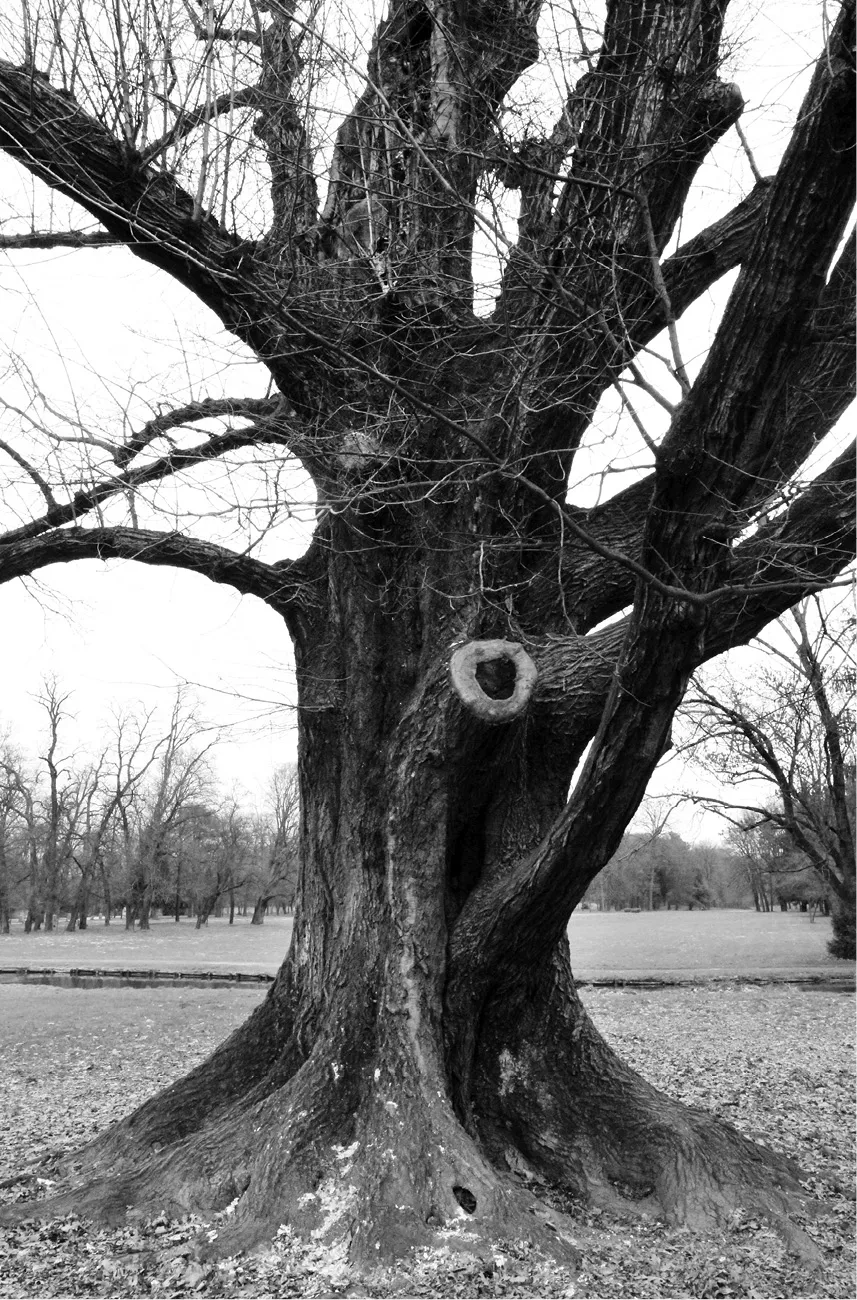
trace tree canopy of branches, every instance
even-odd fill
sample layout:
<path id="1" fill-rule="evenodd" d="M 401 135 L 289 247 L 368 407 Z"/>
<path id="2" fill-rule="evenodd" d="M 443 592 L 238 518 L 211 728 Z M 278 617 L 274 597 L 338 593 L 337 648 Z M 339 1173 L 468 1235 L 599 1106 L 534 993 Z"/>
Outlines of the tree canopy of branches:
<path id="1" fill-rule="evenodd" d="M 598 1203 L 698 1224 L 743 1205 L 780 1215 L 800 1192 L 793 1169 L 712 1118 L 679 1108 L 624 1065 L 591 1025 L 575 994 L 566 935 L 568 916 L 618 846 L 663 749 L 692 671 L 750 638 L 802 596 L 830 584 L 853 556 L 853 470 L 848 452 L 805 466 L 852 399 L 853 240 L 845 240 L 853 192 L 854 3 L 832 6 L 782 160 L 731 208 L 686 239 L 679 228 L 701 166 L 743 113 L 740 88 L 721 76 L 727 0 L 608 0 L 603 13 L 526 1 L 394 0 L 366 41 L 325 3 L 120 0 L 108 7 L 26 0 L 11 59 L 0 64 L 0 148 L 33 179 L 46 214 L 3 228 L 10 257 L 26 250 L 121 245 L 202 303 L 266 373 L 266 389 L 222 389 L 143 412 L 132 391 L 97 425 L 59 408 L 33 383 L 0 447 L 8 475 L 9 524 L 0 539 L 0 581 L 85 557 L 178 567 L 259 598 L 281 615 L 294 646 L 299 710 L 300 870 L 293 944 L 266 1002 L 211 1059 L 77 1157 L 69 1207 L 108 1216 L 171 1206 L 212 1214 L 228 1206 L 214 1249 L 234 1251 L 287 1226 L 340 1247 L 360 1268 L 437 1243 L 446 1249 L 523 1236 L 553 1253 L 573 1255 L 568 1220 L 531 1194 L 545 1183 Z M 593 471 L 593 420 L 612 391 L 629 421 L 603 468 L 628 455 L 638 474 L 595 502 L 577 489 Z M 735 280 L 701 362 L 685 363 L 680 318 L 730 271 Z M 298 559 L 279 551 L 294 466 L 311 479 L 317 505 L 311 539 Z M 492 239 L 501 265 L 495 300 L 486 307 L 477 269 Z M 641 415 L 640 396 L 663 416 L 659 429 Z"/>
<path id="2" fill-rule="evenodd" d="M 694 725 L 691 742 L 702 765 L 732 783 L 734 802 L 705 800 L 746 833 L 767 824 L 780 830 L 832 897 L 834 922 L 833 955 L 855 958 L 854 707 L 855 698 L 854 617 L 840 607 L 832 613 L 816 597 L 797 606 L 778 623 L 786 639 L 781 647 L 766 638 L 767 663 L 758 674 L 728 683 L 723 690 L 697 682 L 685 708 Z M 758 796 L 758 788 L 768 791 L 768 798 Z M 793 859 L 785 868 L 794 871 Z"/>

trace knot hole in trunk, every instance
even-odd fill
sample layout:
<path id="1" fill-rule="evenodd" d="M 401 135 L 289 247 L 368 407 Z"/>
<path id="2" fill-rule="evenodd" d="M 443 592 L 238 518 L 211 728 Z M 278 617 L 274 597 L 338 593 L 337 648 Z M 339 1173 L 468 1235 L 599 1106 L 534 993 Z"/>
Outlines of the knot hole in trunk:
<path id="1" fill-rule="evenodd" d="M 476 679 L 483 691 L 492 699 L 507 699 L 512 697 L 517 677 L 516 669 L 511 661 L 505 658 L 479 663 L 475 670 Z"/>
<path id="2" fill-rule="evenodd" d="M 477 1202 L 476 1198 L 470 1189 L 459 1185 L 454 1185 L 452 1189 L 454 1195 L 460 1206 L 464 1209 L 467 1214 L 474 1214 L 477 1206 Z"/>
<path id="3" fill-rule="evenodd" d="M 460 700 L 469 711 L 484 721 L 494 723 L 506 722 L 518 717 L 526 708 L 537 679 L 537 670 L 531 658 L 519 643 L 501 640 L 469 641 L 453 653 L 450 663 L 450 674 L 453 687 Z"/>

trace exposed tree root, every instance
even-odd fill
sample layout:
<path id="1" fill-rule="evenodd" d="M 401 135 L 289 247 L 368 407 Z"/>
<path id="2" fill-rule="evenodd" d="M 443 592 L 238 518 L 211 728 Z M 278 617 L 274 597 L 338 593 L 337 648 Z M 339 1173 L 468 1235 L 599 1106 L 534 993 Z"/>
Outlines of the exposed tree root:
<path id="1" fill-rule="evenodd" d="M 560 949 L 534 986 L 495 996 L 481 1021 L 470 1130 L 454 1113 L 435 1031 L 415 1034 L 407 1016 L 358 1016 L 352 984 L 343 983 L 308 1054 L 300 1048 L 292 1014 L 288 963 L 269 997 L 208 1061 L 61 1165 L 62 1189 L 37 1210 L 53 1217 L 72 1212 L 108 1223 L 195 1214 L 213 1226 L 201 1243 L 205 1253 L 222 1257 L 269 1242 L 283 1227 L 362 1272 L 435 1247 L 487 1259 L 498 1241 L 528 1241 L 550 1258 L 574 1266 L 576 1228 L 568 1203 L 586 1203 L 623 1215 L 646 1215 L 708 1231 L 742 1209 L 768 1219 L 803 1260 L 815 1263 L 820 1254 L 793 1220 L 810 1209 L 792 1160 L 752 1143 L 728 1125 L 664 1096 L 622 1062 L 599 1035 L 576 996 L 567 955 Z M 0 1220 L 33 1216 L 32 1201 L 4 1207 Z"/>
<path id="2" fill-rule="evenodd" d="M 56 1217 L 72 1212 L 109 1224 L 193 1213 L 214 1224 L 216 1237 L 207 1232 L 202 1253 L 219 1258 L 269 1242 L 283 1228 L 322 1247 L 332 1256 L 364 1272 L 429 1247 L 489 1259 L 493 1242 L 524 1239 L 549 1257 L 571 1266 L 577 1261 L 570 1222 L 544 1204 L 507 1171 L 495 1169 L 458 1122 L 449 1107 L 412 1094 L 379 1068 L 335 1077 L 323 1043 L 291 1080 L 249 1107 L 223 1114 L 188 1137 L 180 1138 L 140 1160 L 139 1141 L 127 1121 L 86 1151 L 85 1179 L 38 1205 L 38 1214 Z M 32 1201 L 6 1207 L 0 1216 L 7 1221 L 34 1215 Z"/>
<path id="3" fill-rule="evenodd" d="M 800 1185 L 801 1170 L 790 1158 L 751 1141 L 727 1123 L 703 1111 L 690 1108 L 660 1092 L 617 1057 L 592 1024 L 574 989 L 567 957 L 560 948 L 538 986 L 496 999 L 485 1018 L 476 1078 L 475 1118 L 482 1145 L 496 1164 L 506 1163 L 527 1181 L 555 1186 L 572 1198 L 624 1215 L 649 1215 L 704 1231 L 719 1226 L 741 1209 L 769 1220 L 795 1252 L 814 1263 L 818 1250 L 792 1217 L 811 1213 L 814 1205 Z"/>

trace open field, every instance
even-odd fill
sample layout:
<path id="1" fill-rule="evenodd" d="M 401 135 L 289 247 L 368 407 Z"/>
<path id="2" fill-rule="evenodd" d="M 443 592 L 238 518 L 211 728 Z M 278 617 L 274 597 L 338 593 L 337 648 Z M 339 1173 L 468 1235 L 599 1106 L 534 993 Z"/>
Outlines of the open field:
<path id="1" fill-rule="evenodd" d="M 67 934 L 64 930 L 26 935 L 19 924 L 9 936 L 0 936 L 0 969 L 17 966 L 68 969 L 72 967 L 136 969 L 208 970 L 224 972 L 275 973 L 289 947 L 292 931 L 292 917 L 271 917 L 261 926 L 251 926 L 248 918 L 237 918 L 231 927 L 226 919 L 212 918 L 207 925 L 197 930 L 193 921 L 153 920 L 149 931 L 126 931 L 119 920 L 108 926 L 95 921 L 85 930 Z"/>
<path id="2" fill-rule="evenodd" d="M 715 1236 L 647 1221 L 629 1222 L 601 1213 L 573 1212 L 584 1264 L 577 1280 L 526 1255 L 508 1255 L 491 1277 L 463 1268 L 418 1272 L 381 1281 L 371 1295 L 573 1297 L 845 1297 L 853 1295 L 853 1203 L 852 1199 L 854 997 L 786 986 L 730 987 L 657 991 L 586 989 L 584 999 L 603 1034 L 648 1078 L 687 1103 L 712 1109 L 752 1137 L 791 1153 L 808 1172 L 807 1188 L 820 1197 L 823 1214 L 806 1226 L 822 1252 L 813 1271 L 796 1260 L 767 1225 L 739 1216 Z M 264 992 L 258 989 L 117 989 L 92 991 L 0 985 L 0 1089 L 5 1099 L 0 1181 L 50 1153 L 75 1147 L 197 1063 L 250 1011 Z M 267 1253 L 201 1266 L 193 1256 L 193 1238 L 200 1226 L 189 1220 L 106 1230 L 69 1217 L 54 1225 L 29 1222 L 0 1232 L 0 1297 L 112 1296 L 366 1296 L 343 1272 L 280 1242 Z M 19 1185 L 0 1191 L 0 1199 L 32 1198 L 34 1216 L 43 1190 Z"/>
<path id="3" fill-rule="evenodd" d="M 831 921 L 799 912 L 760 913 L 738 910 L 703 912 L 575 913 L 569 928 L 573 968 L 579 980 L 663 975 L 677 977 L 746 975 L 784 977 L 798 973 L 853 974 L 855 964 L 835 960 L 826 953 Z M 109 927 L 96 923 L 85 931 L 25 934 L 19 924 L 10 936 L 0 936 L 0 970 L 18 967 L 66 970 L 73 968 L 275 973 L 291 941 L 292 921 L 289 917 L 269 917 L 261 928 L 240 917 L 231 927 L 225 919 L 213 919 L 199 931 L 191 921 L 156 920 L 148 932 L 127 932 L 116 921 Z"/>
<path id="4" fill-rule="evenodd" d="M 797 912 L 758 913 L 750 910 L 712 910 L 639 913 L 574 913 L 569 929 L 573 971 L 581 979 L 618 975 L 672 974 L 678 977 L 700 974 L 784 976 L 798 970 L 837 973 L 854 972 L 854 964 L 832 959 L 825 948 L 831 935 L 830 919 Z"/>

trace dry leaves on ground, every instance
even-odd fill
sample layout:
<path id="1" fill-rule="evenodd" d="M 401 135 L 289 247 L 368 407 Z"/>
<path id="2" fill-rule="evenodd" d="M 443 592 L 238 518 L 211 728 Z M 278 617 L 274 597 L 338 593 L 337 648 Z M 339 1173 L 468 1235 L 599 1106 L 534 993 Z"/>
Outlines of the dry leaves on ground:
<path id="1" fill-rule="evenodd" d="M 747 1134 L 793 1155 L 809 1173 L 808 1188 L 822 1200 L 824 1213 L 806 1227 L 824 1252 L 824 1271 L 808 1273 L 767 1225 L 739 1215 L 716 1238 L 652 1222 L 626 1223 L 606 1214 L 574 1210 L 583 1257 L 579 1278 L 538 1260 L 526 1247 L 498 1242 L 493 1264 L 427 1256 L 399 1275 L 361 1284 L 343 1266 L 293 1243 L 287 1231 L 264 1253 L 208 1265 L 195 1258 L 199 1222 L 156 1220 L 140 1227 L 102 1230 L 73 1217 L 43 1225 L 34 1220 L 0 1233 L 0 1297 L 111 1296 L 290 1296 L 813 1297 L 853 1295 L 853 1203 L 849 1193 L 853 1167 L 853 997 L 783 986 L 718 987 L 660 991 L 586 990 L 586 1002 L 605 1036 L 651 1081 L 690 1104 L 714 1110 Z M 196 1063 L 245 1016 L 260 994 L 256 990 L 63 990 L 4 987 L 7 1030 L 0 1052 L 0 1076 L 10 1102 L 0 1163 L 0 1181 L 53 1150 L 72 1148 Z M 36 1184 L 6 1188 L 4 1199 L 32 1198 L 34 1214 L 47 1187 Z"/>

